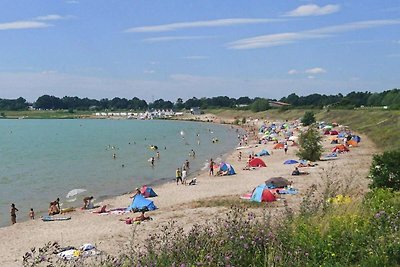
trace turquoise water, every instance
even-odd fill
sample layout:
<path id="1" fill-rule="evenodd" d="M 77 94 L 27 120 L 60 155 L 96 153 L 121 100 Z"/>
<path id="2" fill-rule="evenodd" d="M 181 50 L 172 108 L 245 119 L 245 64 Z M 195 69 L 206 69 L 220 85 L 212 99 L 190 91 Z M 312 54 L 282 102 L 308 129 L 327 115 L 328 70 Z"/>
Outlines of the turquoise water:
<path id="1" fill-rule="evenodd" d="M 177 121 L 103 120 L 0 120 L 0 226 L 8 225 L 10 220 L 9 209 L 11 203 L 15 203 L 18 209 L 17 220 L 26 219 L 30 208 L 34 208 L 38 217 L 47 211 L 48 203 L 59 197 L 64 207 L 82 205 L 82 196 L 93 195 L 98 202 L 107 197 L 131 191 L 141 185 L 173 180 L 176 168 L 181 166 L 186 159 L 190 160 L 191 170 L 200 170 L 208 159 L 220 157 L 234 147 L 237 141 L 235 130 L 221 125 Z M 67 202 L 66 196 L 69 191 L 76 188 L 82 188 L 88 191 L 76 197 L 76 201 Z M 156 160 L 153 168 L 148 160 L 157 153 L 149 148 L 150 145 L 158 145 L 160 158 Z M 196 158 L 188 157 L 192 148 L 196 153 Z M 218 138 L 219 142 L 213 143 L 212 138 Z M 116 158 L 112 158 L 115 152 Z"/>

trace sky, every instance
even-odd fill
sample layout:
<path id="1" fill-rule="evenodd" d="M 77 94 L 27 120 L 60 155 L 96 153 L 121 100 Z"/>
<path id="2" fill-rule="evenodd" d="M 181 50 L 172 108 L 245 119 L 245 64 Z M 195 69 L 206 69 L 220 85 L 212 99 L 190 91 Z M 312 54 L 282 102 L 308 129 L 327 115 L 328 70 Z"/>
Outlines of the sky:
<path id="1" fill-rule="evenodd" d="M 136 97 L 151 102 L 160 98 L 174 102 L 179 98 L 226 96 L 237 98 L 243 96 L 279 99 L 292 93 L 299 95 L 320 94 L 346 94 L 352 91 L 364 91 L 379 92 L 400 87 L 400 0 L 337 0 L 327 1 L 289 0 L 54 0 L 30 1 L 26 0 L 0 0 L 0 98 L 16 98 L 21 96 L 32 102 L 42 95 L 90 97 L 97 99 L 119 97 L 131 98 Z"/>

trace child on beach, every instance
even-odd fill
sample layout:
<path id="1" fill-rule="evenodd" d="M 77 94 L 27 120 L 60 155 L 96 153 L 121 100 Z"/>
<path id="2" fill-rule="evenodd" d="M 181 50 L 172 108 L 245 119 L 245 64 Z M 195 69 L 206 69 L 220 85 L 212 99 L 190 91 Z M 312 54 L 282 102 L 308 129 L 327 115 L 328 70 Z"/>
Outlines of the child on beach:
<path id="1" fill-rule="evenodd" d="M 213 175 L 214 177 L 214 163 L 212 158 L 210 159 L 209 168 L 209 175 Z"/>
<path id="2" fill-rule="evenodd" d="M 34 220 L 35 218 L 35 213 L 33 209 L 34 208 L 31 208 L 29 214 L 30 219 Z"/>
<path id="3" fill-rule="evenodd" d="M 16 223 L 16 211 L 18 211 L 17 207 L 16 209 L 14 202 L 13 204 L 12 202 L 10 210 L 11 219 L 11 223 L 14 224 Z"/>

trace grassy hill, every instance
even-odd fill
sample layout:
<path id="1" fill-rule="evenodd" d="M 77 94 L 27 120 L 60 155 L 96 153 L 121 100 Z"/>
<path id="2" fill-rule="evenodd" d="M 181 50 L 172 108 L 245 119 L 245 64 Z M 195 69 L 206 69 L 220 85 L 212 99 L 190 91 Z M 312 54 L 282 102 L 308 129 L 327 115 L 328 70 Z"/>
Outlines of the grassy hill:
<path id="1" fill-rule="evenodd" d="M 400 149 L 400 140 L 399 136 L 400 132 L 400 111 L 396 110 L 395 111 L 363 109 L 357 110 L 313 110 L 313 111 L 318 121 L 335 122 L 344 125 L 348 125 L 351 129 L 367 136 L 377 145 L 378 149 L 382 150 Z M 227 118 L 239 118 L 248 117 L 257 118 L 265 120 L 293 120 L 301 118 L 306 110 L 295 109 L 283 111 L 283 110 L 274 109 L 264 112 L 254 113 L 250 111 L 215 110 L 208 110 L 206 111 Z"/>

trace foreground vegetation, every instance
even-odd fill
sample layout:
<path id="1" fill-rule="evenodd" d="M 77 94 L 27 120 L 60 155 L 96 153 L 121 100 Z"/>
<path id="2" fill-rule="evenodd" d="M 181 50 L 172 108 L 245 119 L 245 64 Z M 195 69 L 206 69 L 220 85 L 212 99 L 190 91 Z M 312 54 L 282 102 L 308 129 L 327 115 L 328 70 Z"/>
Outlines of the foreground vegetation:
<path id="1" fill-rule="evenodd" d="M 25 255 L 24 266 L 220 266 L 395 266 L 400 264 L 400 194 L 387 189 L 378 189 L 367 194 L 363 199 L 348 201 L 328 201 L 334 195 L 334 191 L 326 192 L 323 197 L 314 195 L 316 187 L 312 187 L 305 198 L 298 215 L 294 215 L 288 207 L 283 214 L 272 217 L 267 208 L 259 212 L 238 207 L 234 207 L 225 215 L 202 224 L 194 225 L 187 233 L 174 222 L 161 226 L 162 231 L 150 235 L 145 242 L 137 242 L 133 236 L 125 250 L 118 256 L 103 255 L 95 259 L 87 258 L 67 262 L 59 259 L 53 254 L 59 249 L 58 244 L 49 244 L 43 248 L 29 252 Z"/>

